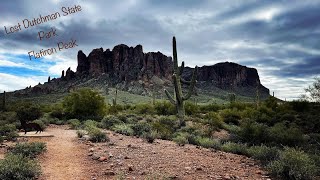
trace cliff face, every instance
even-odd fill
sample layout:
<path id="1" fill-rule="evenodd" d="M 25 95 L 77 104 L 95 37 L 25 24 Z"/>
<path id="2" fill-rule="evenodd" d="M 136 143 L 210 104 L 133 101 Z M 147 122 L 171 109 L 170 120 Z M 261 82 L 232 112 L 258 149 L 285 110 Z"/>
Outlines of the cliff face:
<path id="1" fill-rule="evenodd" d="M 158 76 L 160 78 L 169 78 L 171 74 L 172 70 L 171 69 L 172 61 L 171 57 L 168 57 L 159 52 L 155 52 L 143 53 L 142 45 L 138 45 L 135 47 L 129 47 L 126 45 L 120 44 L 122 45 L 115 46 L 111 52 L 108 48 L 105 52 L 102 48 L 95 49 L 87 56 L 81 51 L 78 52 L 78 61 L 77 74 L 86 74 L 94 76 L 98 76 L 102 74 L 107 74 L 111 77 L 116 78 L 121 81 L 133 81 L 143 79 L 150 79 L 154 76 Z"/>
<path id="2" fill-rule="evenodd" d="M 173 63 L 172 58 L 165 55 L 160 52 L 152 52 L 144 53 L 141 44 L 134 47 L 129 47 L 123 43 L 114 47 L 112 50 L 108 49 L 98 48 L 93 50 L 87 55 L 80 50 L 77 56 L 78 65 L 75 73 L 70 68 L 62 72 L 61 78 L 55 78 L 48 82 L 36 86 L 32 88 L 27 88 L 17 93 L 26 95 L 30 93 L 33 94 L 45 94 L 57 92 L 65 92 L 80 87 L 105 88 L 111 86 L 116 86 L 121 89 L 133 93 L 145 95 L 150 94 L 151 86 L 155 85 L 158 92 L 161 93 L 164 87 L 172 87 L 171 80 Z M 220 63 L 210 66 L 199 67 L 197 78 L 198 82 L 196 86 L 198 90 L 207 93 L 213 92 L 217 88 L 242 95 L 254 97 L 258 86 L 260 92 L 263 97 L 267 97 L 270 91 L 261 84 L 258 73 L 256 69 L 240 65 L 235 63 L 226 62 Z M 190 80 L 192 73 L 192 68 L 186 67 L 182 76 L 186 80 Z"/>

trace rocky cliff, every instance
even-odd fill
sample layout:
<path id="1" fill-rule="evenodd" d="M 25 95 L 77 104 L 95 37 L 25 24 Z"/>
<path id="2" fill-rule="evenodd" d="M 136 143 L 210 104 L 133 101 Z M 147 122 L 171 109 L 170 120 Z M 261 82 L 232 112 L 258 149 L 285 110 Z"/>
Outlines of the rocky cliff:
<path id="1" fill-rule="evenodd" d="M 88 86 L 95 88 L 99 87 L 105 89 L 105 87 L 112 87 L 116 86 L 122 90 L 128 91 L 132 93 L 147 95 L 152 87 L 158 87 L 158 92 L 162 91 L 164 87 L 168 87 L 172 86 L 171 82 L 172 68 L 172 58 L 165 55 L 160 52 L 152 52 L 144 53 L 141 44 L 134 47 L 129 47 L 123 43 L 114 47 L 112 50 L 108 49 L 98 48 L 93 50 L 87 55 L 80 50 L 77 56 L 78 65 L 75 73 L 70 68 L 65 72 L 63 70 L 61 78 L 54 79 L 44 84 L 40 84 L 32 88 L 29 87 L 19 94 L 36 93 L 42 93 L 65 92 L 78 87 Z M 269 96 L 269 90 L 261 85 L 258 73 L 256 69 L 229 62 L 225 62 L 209 66 L 199 67 L 197 79 L 198 80 L 197 87 L 199 91 L 204 90 L 206 92 L 215 91 L 217 88 L 229 92 L 234 92 L 241 95 L 254 97 L 258 86 L 261 95 L 265 97 Z M 182 77 L 187 80 L 191 79 L 192 68 L 186 67 Z"/>

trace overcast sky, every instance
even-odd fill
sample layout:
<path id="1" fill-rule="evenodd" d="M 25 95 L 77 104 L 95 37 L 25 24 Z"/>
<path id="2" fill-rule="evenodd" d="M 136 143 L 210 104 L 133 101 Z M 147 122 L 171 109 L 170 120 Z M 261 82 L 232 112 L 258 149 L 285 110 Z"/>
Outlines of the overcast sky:
<path id="1" fill-rule="evenodd" d="M 314 0 L 271 0 L 267 1 L 239 0 L 226 1 L 218 0 L 125 0 L 118 1 L 104 0 L 91 1 L 87 0 L 47 0 L 12 0 L 0 2 L 0 91 L 9 91 L 23 88 L 46 81 L 48 76 L 59 77 L 62 71 L 70 67 L 75 71 L 77 64 L 77 51 L 82 50 L 87 55 L 95 48 L 112 49 L 115 45 L 124 44 L 130 46 L 143 45 L 144 52 L 159 51 L 169 56 L 172 54 L 171 44 L 172 36 L 177 36 L 178 56 L 180 60 L 184 60 L 188 66 L 212 65 L 219 62 L 232 61 L 258 70 L 262 84 L 268 88 L 281 98 L 294 99 L 304 92 L 304 88 L 311 84 L 314 78 L 320 74 L 320 1 Z M 32 27 L 10 34 L 6 34 L 4 26 L 9 28 L 20 23 L 25 19 L 31 20 L 36 17 L 49 15 L 59 11 L 61 18 Z M 78 46 L 71 49 L 60 51 L 52 55 L 39 59 L 29 60 L 28 52 L 55 47 L 59 41 L 68 42 L 72 39 L 76 39 Z M 40 41 L 38 37 L 38 31 L 48 31 L 55 27 L 57 36 L 49 39 Z M 66 16 L 62 16 L 61 7 L 71 7 L 80 4 L 82 11 Z"/>

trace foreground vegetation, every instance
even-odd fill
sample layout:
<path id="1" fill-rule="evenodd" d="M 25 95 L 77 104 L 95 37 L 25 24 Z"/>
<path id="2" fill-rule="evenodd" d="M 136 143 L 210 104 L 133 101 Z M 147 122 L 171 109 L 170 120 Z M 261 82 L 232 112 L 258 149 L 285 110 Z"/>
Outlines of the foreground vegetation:
<path id="1" fill-rule="evenodd" d="M 7 105 L 7 110 L 0 114 L 0 126 L 1 132 L 0 141 L 7 140 L 13 140 L 17 137 L 16 129 L 22 128 L 19 122 L 20 118 L 26 117 L 44 127 L 49 124 L 68 124 L 77 131 L 79 137 L 87 136 L 92 142 L 103 142 L 108 141 L 108 136 L 100 129 L 108 129 L 125 135 L 141 137 L 151 144 L 155 139 L 162 139 L 171 140 L 182 146 L 186 144 L 193 144 L 199 146 L 248 156 L 258 160 L 272 175 L 289 179 L 312 179 L 320 176 L 320 104 L 301 100 L 290 102 L 284 102 L 272 97 L 261 103 L 243 103 L 233 100 L 226 104 L 216 104 L 198 105 L 190 101 L 185 102 L 186 123 L 183 127 L 175 115 L 176 111 L 174 105 L 167 101 L 157 101 L 154 105 L 150 104 L 121 105 L 117 104 L 111 105 L 104 104 L 104 98 L 97 93 L 89 89 L 83 89 L 74 92 L 67 96 L 62 103 L 50 105 L 36 105 L 30 102 L 19 102 Z M 12 152 L 19 151 L 19 157 L 11 157 L 11 153 L 0 163 L 5 164 L 9 161 L 14 162 L 18 158 L 26 163 L 34 163 L 23 158 L 31 158 L 22 152 L 23 145 L 19 145 Z M 214 134 L 224 132 L 225 136 L 219 137 Z M 38 150 L 29 151 L 37 154 Z M 38 165 L 31 165 L 27 167 L 35 167 Z M 39 174 L 35 171 L 34 175 Z"/>
<path id="2" fill-rule="evenodd" d="M 44 143 L 34 142 L 32 143 L 19 143 L 14 146 L 15 147 L 10 148 L 8 153 L 6 154 L 4 159 L 0 161 L 0 179 L 3 180 L 28 180 L 37 179 L 41 173 L 41 168 L 36 158 L 39 154 L 46 150 L 46 146 Z"/>

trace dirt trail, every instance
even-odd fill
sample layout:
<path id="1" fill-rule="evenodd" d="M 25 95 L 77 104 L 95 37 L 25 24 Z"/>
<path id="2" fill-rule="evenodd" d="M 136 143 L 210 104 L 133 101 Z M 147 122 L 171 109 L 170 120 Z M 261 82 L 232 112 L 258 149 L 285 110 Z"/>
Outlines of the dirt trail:
<path id="1" fill-rule="evenodd" d="M 40 157 L 40 161 L 42 169 L 42 176 L 39 178 L 42 180 L 84 180 L 91 179 L 86 172 L 87 164 L 84 154 L 86 153 L 84 147 L 76 141 L 76 132 L 73 130 L 67 130 L 67 126 L 62 126 L 58 127 L 54 126 L 49 126 L 45 131 L 50 134 L 54 135 L 54 137 L 46 138 L 41 138 L 35 141 L 45 141 L 47 144 L 47 151 L 44 155 Z"/>

